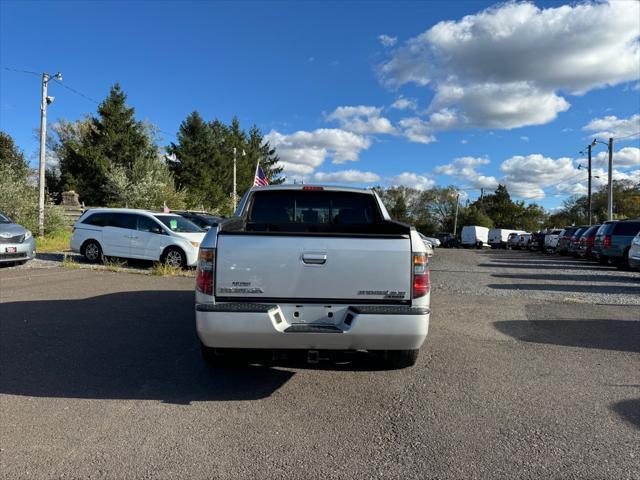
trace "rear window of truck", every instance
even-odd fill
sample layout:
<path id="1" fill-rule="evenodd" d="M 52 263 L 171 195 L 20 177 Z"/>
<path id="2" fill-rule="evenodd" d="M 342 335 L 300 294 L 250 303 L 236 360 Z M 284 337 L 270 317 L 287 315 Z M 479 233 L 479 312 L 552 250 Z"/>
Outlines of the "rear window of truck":
<path id="1" fill-rule="evenodd" d="M 250 202 L 247 224 L 247 230 L 264 230 L 286 232 L 341 232 L 350 233 L 360 229 L 366 232 L 374 225 L 381 223 L 382 218 L 373 195 L 348 192 L 324 191 L 294 191 L 274 191 L 254 192 Z"/>

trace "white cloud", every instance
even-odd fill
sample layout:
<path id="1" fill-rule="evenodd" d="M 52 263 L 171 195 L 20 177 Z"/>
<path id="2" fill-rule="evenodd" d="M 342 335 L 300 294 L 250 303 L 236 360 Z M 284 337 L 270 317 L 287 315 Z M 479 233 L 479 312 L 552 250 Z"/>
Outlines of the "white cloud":
<path id="1" fill-rule="evenodd" d="M 640 166 L 640 148 L 634 147 L 626 147 L 614 152 L 613 157 L 613 163 L 614 167 L 629 167 Z M 592 159 L 594 165 L 608 165 L 608 151 L 600 151 Z"/>
<path id="2" fill-rule="evenodd" d="M 399 125 L 402 129 L 402 134 L 412 142 L 427 144 L 435 141 L 436 137 L 432 133 L 432 128 L 429 122 L 423 120 L 417 117 L 411 117 L 409 118 L 405 118 L 399 121 Z"/>
<path id="3" fill-rule="evenodd" d="M 541 89 L 528 82 L 518 82 L 503 84 L 487 82 L 464 86 L 458 83 L 438 84 L 430 109 L 436 111 L 431 115 L 432 122 L 438 130 L 446 130 L 464 128 L 490 128 L 509 129 L 532 125 L 545 124 L 555 119 L 559 113 L 566 111 L 571 106 L 565 99 L 550 91 Z M 434 116 L 443 115 L 447 118 L 447 122 L 433 122 Z"/>
<path id="4" fill-rule="evenodd" d="M 613 137 L 626 137 L 625 140 L 629 140 L 640 137 L 640 114 L 636 114 L 626 119 L 619 119 L 615 116 L 608 116 L 591 120 L 587 125 L 583 127 L 583 130 L 593 132 L 594 137 L 606 138 Z"/>
<path id="5" fill-rule="evenodd" d="M 353 169 L 352 169 L 329 173 L 317 172 L 313 176 L 314 181 L 322 183 L 372 183 L 380 181 L 380 176 L 372 172 L 365 172 Z"/>
<path id="6" fill-rule="evenodd" d="M 556 185 L 560 182 L 570 184 L 582 180 L 586 177 L 586 172 L 576 169 L 572 159 L 565 157 L 554 159 L 538 154 L 532 154 L 525 156 L 513 156 L 502 163 L 500 169 L 505 175 L 501 182 L 507 185 L 508 189 L 517 197 L 529 199 L 541 199 L 545 197 L 544 188 Z"/>
<path id="7" fill-rule="evenodd" d="M 640 169 L 625 172 L 621 172 L 614 168 L 612 176 L 613 180 L 629 180 L 636 183 L 640 183 Z M 599 187 L 608 184 L 608 171 L 603 168 L 594 168 L 592 171 L 592 175 L 593 177 L 592 182 L 595 187 Z"/>
<path id="8" fill-rule="evenodd" d="M 580 183 L 562 183 L 555 186 L 555 190 L 558 195 L 583 195 L 588 193 L 588 188 L 584 184 Z"/>
<path id="9" fill-rule="evenodd" d="M 405 109 L 416 110 L 417 108 L 417 103 L 416 99 L 412 98 L 407 98 L 401 95 L 401 96 L 397 98 L 391 106 L 391 108 L 399 110 L 407 110 Z"/>
<path id="10" fill-rule="evenodd" d="M 452 163 L 439 166 L 435 168 L 435 173 L 445 175 L 456 177 L 467 181 L 470 186 L 478 189 L 483 188 L 492 189 L 497 187 L 498 182 L 494 176 L 486 176 L 479 173 L 476 168 L 490 163 L 490 159 L 483 157 L 476 157 L 467 156 L 454 159 Z"/>
<path id="11" fill-rule="evenodd" d="M 381 108 L 370 106 L 361 105 L 359 106 L 342 106 L 338 107 L 326 117 L 327 122 L 336 121 L 340 124 L 342 129 L 359 134 L 363 134 L 382 133 L 391 134 L 395 133 L 395 129 L 391 123 L 387 118 L 380 116 Z"/>
<path id="12" fill-rule="evenodd" d="M 332 163 L 339 164 L 351 161 L 357 161 L 361 151 L 369 148 L 372 143 L 369 139 L 351 132 L 338 129 L 319 129 L 312 131 L 300 131 L 287 135 L 271 130 L 264 138 L 276 149 L 279 156 L 281 165 L 287 174 L 310 174 L 323 164 L 328 157 L 332 157 Z"/>
<path id="13" fill-rule="evenodd" d="M 403 172 L 401 174 L 387 178 L 386 181 L 390 186 L 405 186 L 422 190 L 429 189 L 435 185 L 435 181 L 432 179 L 424 175 L 420 175 L 410 172 Z"/>
<path id="14" fill-rule="evenodd" d="M 500 4 L 456 21 L 443 21 L 391 51 L 388 61 L 379 66 L 378 73 L 383 84 L 396 88 L 408 83 L 431 87 L 436 94 L 428 111 L 433 112 L 446 108 L 454 112 L 456 120 L 448 128 L 480 127 L 489 128 L 511 128 L 548 123 L 569 108 L 569 104 L 558 92 L 581 94 L 594 88 L 634 81 L 640 78 L 640 48 L 638 38 L 640 34 L 640 1 L 623 1 L 607 3 L 586 3 L 542 9 L 529 2 L 511 2 Z"/>
<path id="15" fill-rule="evenodd" d="M 521 136 L 520 138 L 522 141 L 529 142 L 529 140 L 530 140 L 528 136 Z"/>
<path id="16" fill-rule="evenodd" d="M 378 36 L 378 39 L 381 44 L 386 47 L 393 47 L 397 42 L 397 37 L 393 37 L 386 34 L 382 34 Z"/>

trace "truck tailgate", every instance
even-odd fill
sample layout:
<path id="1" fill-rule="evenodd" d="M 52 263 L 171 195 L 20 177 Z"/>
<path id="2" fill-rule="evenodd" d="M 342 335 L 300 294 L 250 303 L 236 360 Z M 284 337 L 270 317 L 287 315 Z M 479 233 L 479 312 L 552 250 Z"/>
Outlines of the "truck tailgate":
<path id="1" fill-rule="evenodd" d="M 218 300 L 254 299 L 265 301 L 294 302 L 405 303 L 410 301 L 411 287 L 411 247 L 408 235 L 386 236 L 326 236 L 242 234 L 226 233 L 219 236 L 216 257 L 215 294 Z"/>

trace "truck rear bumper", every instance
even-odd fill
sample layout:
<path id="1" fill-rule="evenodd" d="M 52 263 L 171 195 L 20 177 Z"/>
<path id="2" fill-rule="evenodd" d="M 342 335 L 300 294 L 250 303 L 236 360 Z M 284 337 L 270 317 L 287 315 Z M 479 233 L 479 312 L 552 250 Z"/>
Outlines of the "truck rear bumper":
<path id="1" fill-rule="evenodd" d="M 321 305 L 285 305 L 242 303 L 196 304 L 196 325 L 198 336 L 204 345 L 215 348 L 355 350 L 404 350 L 420 348 L 427 335 L 429 322 L 429 309 L 423 307 L 393 306 L 357 306 L 339 305 L 330 307 Z"/>

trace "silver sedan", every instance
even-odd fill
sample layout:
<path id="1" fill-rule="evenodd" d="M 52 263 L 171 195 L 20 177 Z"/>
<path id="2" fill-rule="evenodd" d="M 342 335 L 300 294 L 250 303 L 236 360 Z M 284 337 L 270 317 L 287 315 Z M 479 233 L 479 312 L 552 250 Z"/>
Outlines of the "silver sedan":
<path id="1" fill-rule="evenodd" d="M 36 247 L 34 239 L 31 232 L 27 229 L 15 223 L 4 214 L 0 213 L 0 264 L 7 263 L 23 263 L 34 258 L 36 253 Z"/>

